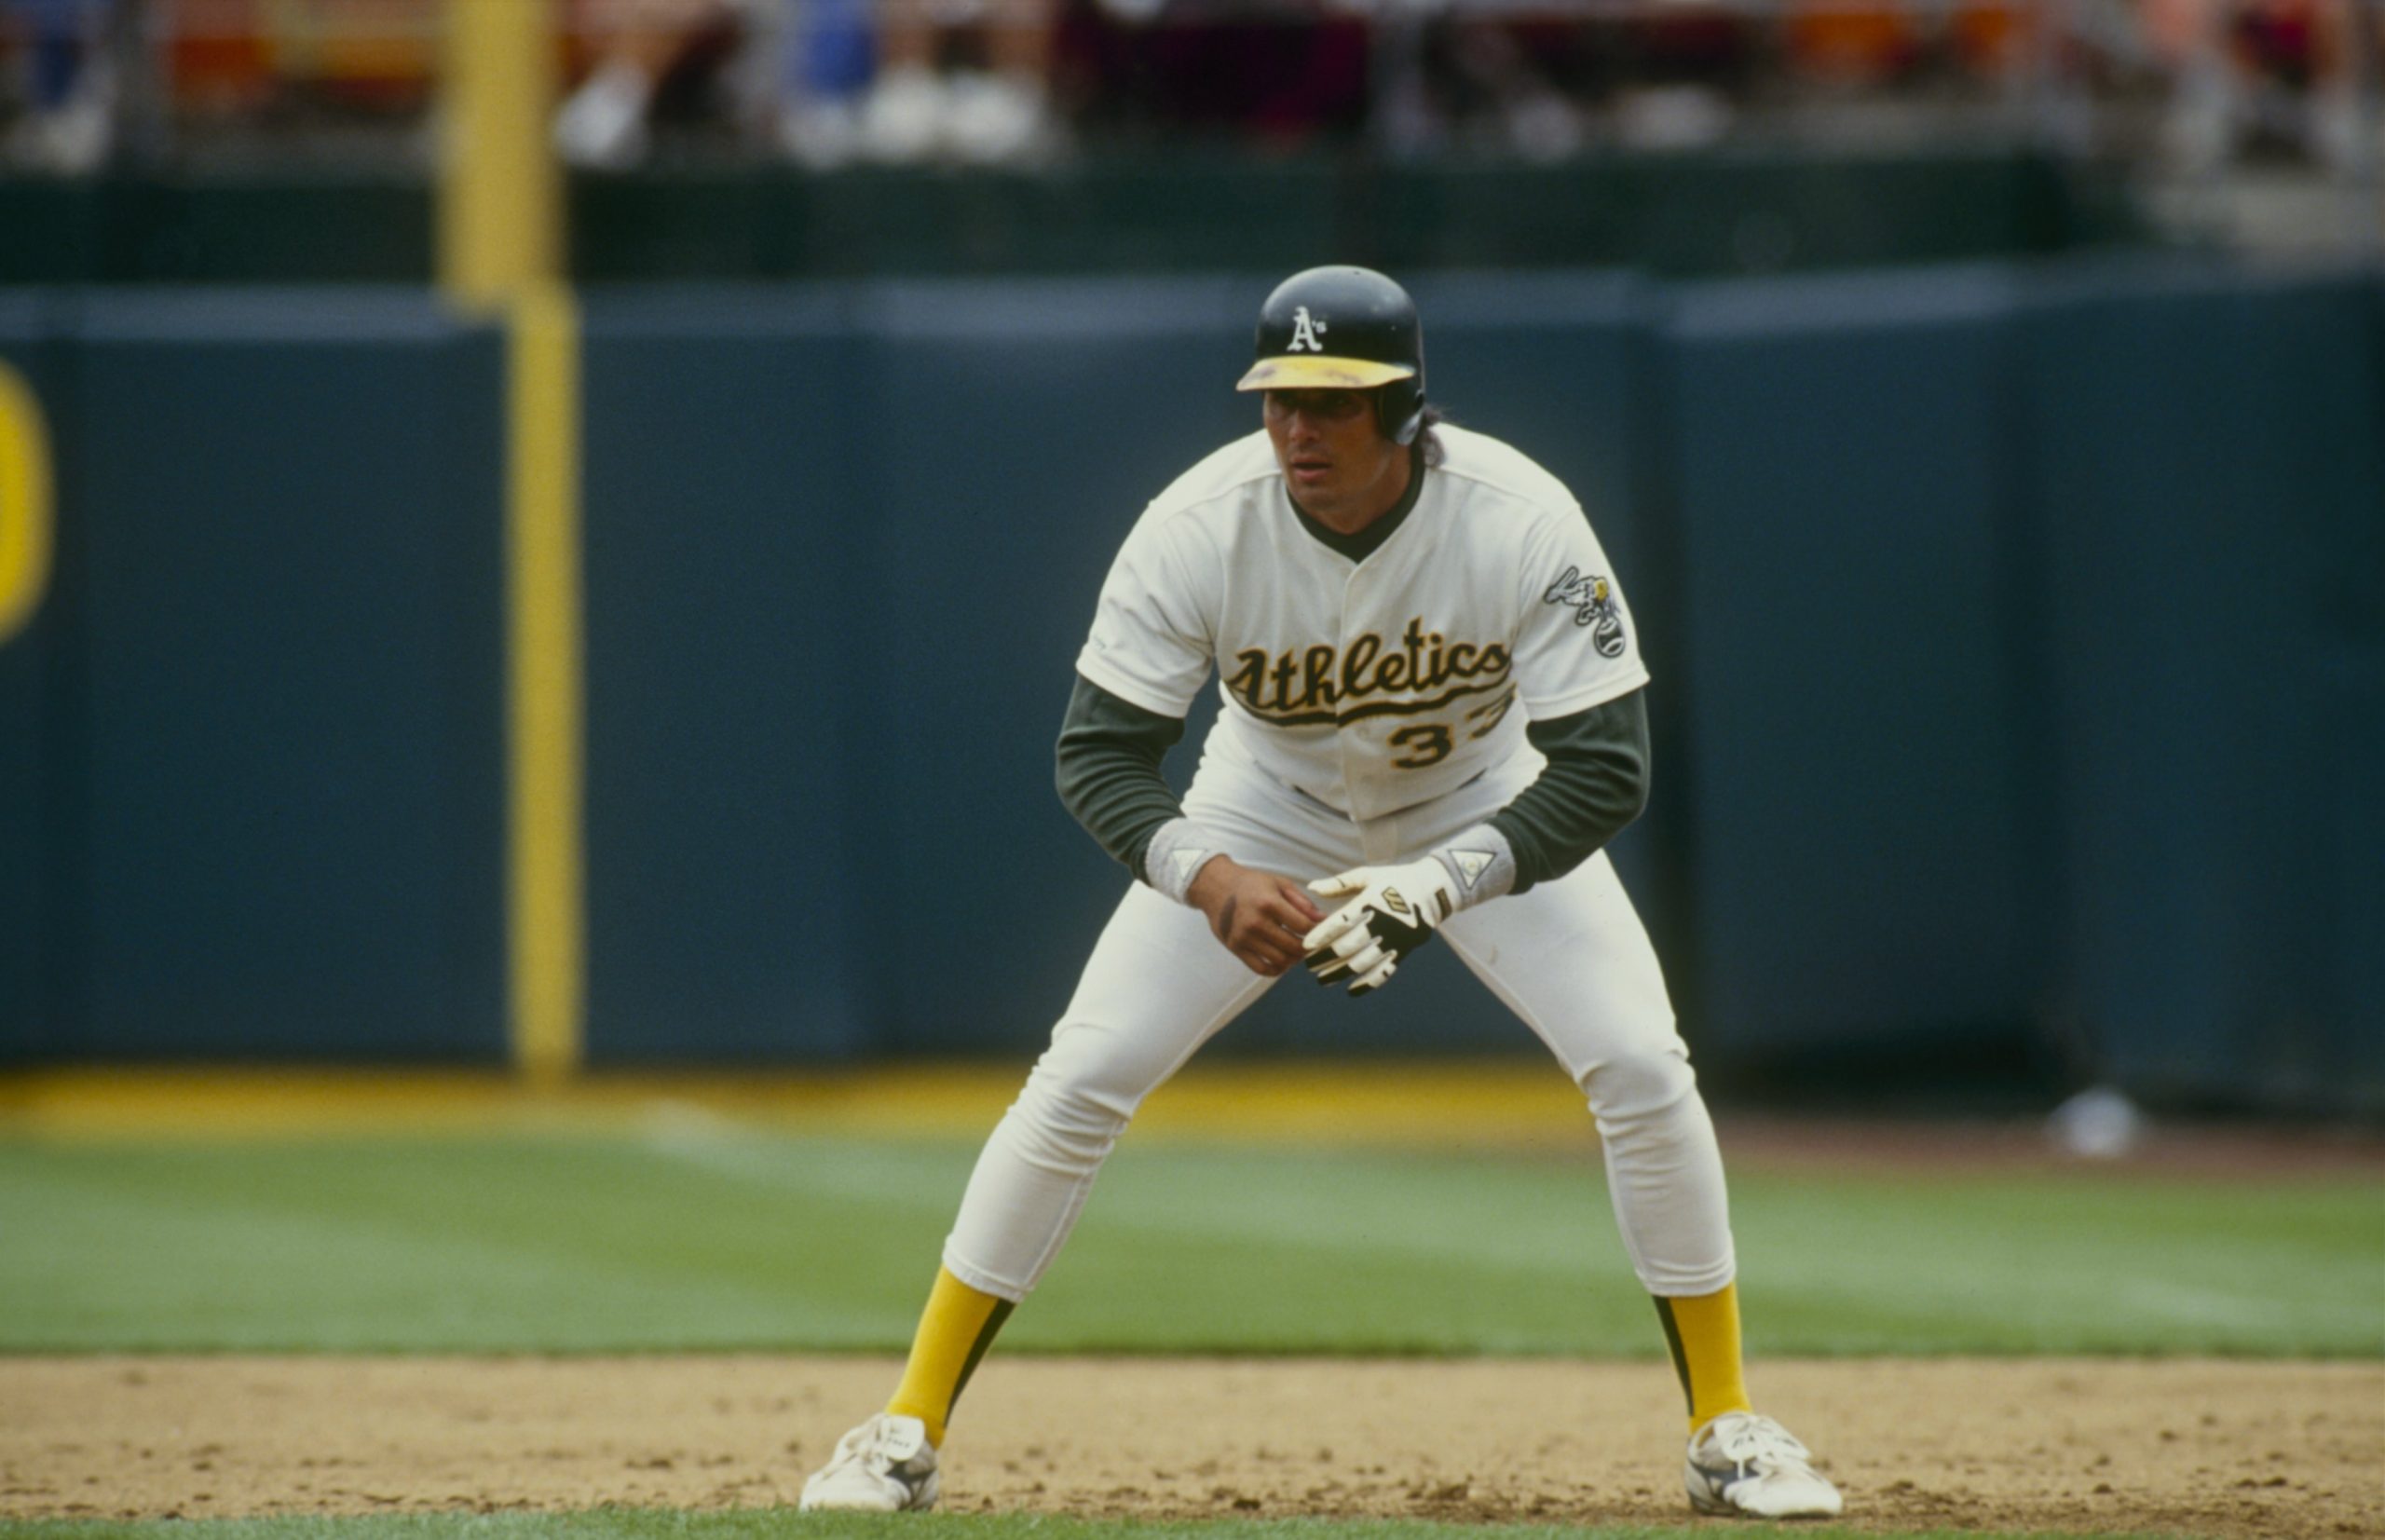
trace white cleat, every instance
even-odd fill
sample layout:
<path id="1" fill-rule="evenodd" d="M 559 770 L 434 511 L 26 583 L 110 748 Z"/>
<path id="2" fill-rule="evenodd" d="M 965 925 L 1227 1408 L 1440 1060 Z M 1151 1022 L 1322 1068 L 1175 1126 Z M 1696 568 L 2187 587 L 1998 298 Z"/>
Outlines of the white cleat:
<path id="1" fill-rule="evenodd" d="M 1729 1412 L 1716 1418 L 1689 1441 L 1683 1477 L 1690 1504 L 1700 1514 L 1777 1519 L 1823 1518 L 1840 1515 L 1844 1501 L 1834 1486 L 1812 1468 L 1809 1451 L 1773 1419 L 1751 1412 Z"/>
<path id="2" fill-rule="evenodd" d="M 828 1463 L 805 1482 L 798 1506 L 803 1511 L 893 1512 L 932 1509 L 940 1492 L 937 1451 L 927 1439 L 924 1423 L 914 1417 L 879 1413 L 845 1434 Z"/>

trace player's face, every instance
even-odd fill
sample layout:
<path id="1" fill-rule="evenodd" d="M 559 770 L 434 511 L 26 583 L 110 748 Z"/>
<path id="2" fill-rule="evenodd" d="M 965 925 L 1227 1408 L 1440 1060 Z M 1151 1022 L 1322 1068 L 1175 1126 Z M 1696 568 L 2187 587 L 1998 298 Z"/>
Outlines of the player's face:
<path id="1" fill-rule="evenodd" d="M 1407 450 L 1380 433 L 1371 393 L 1346 389 L 1266 390 L 1262 416 L 1282 472 L 1300 506 L 1320 521 L 1352 533 L 1394 507 L 1407 489 L 1411 463 Z"/>

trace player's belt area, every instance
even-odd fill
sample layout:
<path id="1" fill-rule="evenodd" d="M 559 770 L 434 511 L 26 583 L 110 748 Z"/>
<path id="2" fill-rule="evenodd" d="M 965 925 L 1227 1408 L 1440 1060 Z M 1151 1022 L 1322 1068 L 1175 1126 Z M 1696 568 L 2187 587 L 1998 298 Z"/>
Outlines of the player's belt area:
<path id="1" fill-rule="evenodd" d="M 1335 806 L 1303 787 L 1278 780 L 1261 768 L 1260 772 L 1316 810 L 1354 824 L 1361 822 L 1345 810 Z M 1483 779 L 1492 767 L 1486 766 L 1454 785 L 1415 802 L 1383 811 L 1375 817 L 1392 817 L 1464 790 Z"/>

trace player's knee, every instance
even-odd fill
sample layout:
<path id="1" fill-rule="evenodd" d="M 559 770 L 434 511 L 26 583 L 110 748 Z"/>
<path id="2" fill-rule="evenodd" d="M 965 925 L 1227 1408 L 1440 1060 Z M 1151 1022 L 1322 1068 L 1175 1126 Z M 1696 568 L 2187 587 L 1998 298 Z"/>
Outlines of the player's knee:
<path id="1" fill-rule="evenodd" d="M 1032 1134 L 1044 1157 L 1060 1165 L 1078 1166 L 1098 1164 L 1124 1130 L 1139 1103 L 1142 1090 L 1099 1055 L 1083 1052 L 1063 1033 L 1035 1066 L 1015 1110 Z"/>
<path id="2" fill-rule="evenodd" d="M 1597 1065 L 1584 1077 L 1583 1085 L 1592 1110 L 1602 1125 L 1631 1123 L 1662 1114 L 1695 1094 L 1696 1078 L 1678 1038 L 1670 1043 L 1623 1050 Z"/>

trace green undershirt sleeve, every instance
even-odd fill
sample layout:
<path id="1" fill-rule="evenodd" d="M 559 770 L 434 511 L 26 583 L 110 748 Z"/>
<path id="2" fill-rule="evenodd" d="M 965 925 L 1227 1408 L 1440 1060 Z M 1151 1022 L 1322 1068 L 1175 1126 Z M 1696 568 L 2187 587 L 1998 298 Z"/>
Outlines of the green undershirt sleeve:
<path id="1" fill-rule="evenodd" d="M 1488 821 L 1507 838 L 1517 864 L 1513 893 L 1569 873 L 1631 823 L 1645 807 L 1651 754 L 1643 691 L 1640 689 L 1574 715 L 1527 724 L 1527 738 L 1549 761 L 1538 779 Z"/>
<path id="2" fill-rule="evenodd" d="M 1062 803 L 1095 839 L 1138 879 L 1144 879 L 1143 857 L 1154 831 L 1181 813 L 1181 803 L 1160 771 L 1165 754 L 1185 734 L 1185 721 L 1148 711 L 1115 696 L 1080 675 L 1076 679 L 1056 751 L 1056 783 Z"/>

